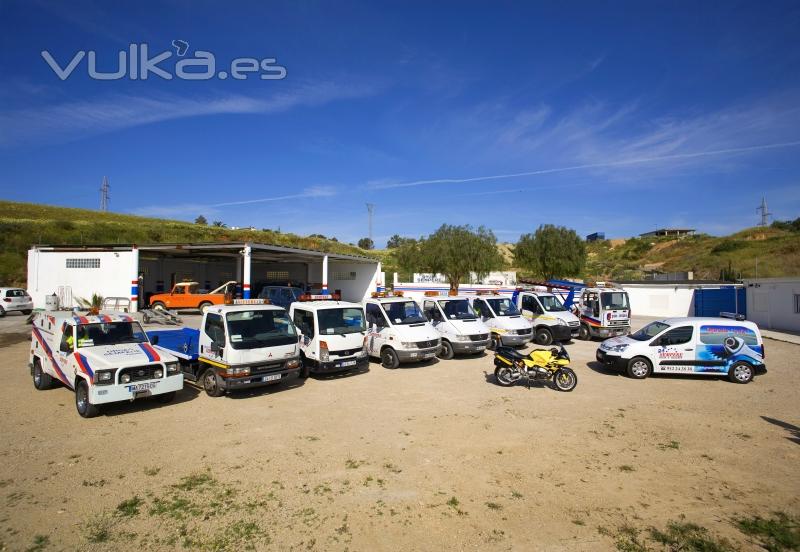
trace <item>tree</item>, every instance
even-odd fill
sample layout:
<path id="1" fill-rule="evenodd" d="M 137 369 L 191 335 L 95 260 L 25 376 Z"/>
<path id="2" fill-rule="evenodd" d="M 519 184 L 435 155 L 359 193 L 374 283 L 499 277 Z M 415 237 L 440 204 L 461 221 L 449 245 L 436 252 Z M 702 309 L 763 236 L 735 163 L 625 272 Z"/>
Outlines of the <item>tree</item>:
<path id="1" fill-rule="evenodd" d="M 367 237 L 363 238 L 358 241 L 358 247 L 362 249 L 370 250 L 374 248 L 374 244 L 373 240 Z"/>
<path id="2" fill-rule="evenodd" d="M 586 263 L 586 251 L 584 242 L 573 229 L 548 224 L 539 226 L 535 233 L 522 235 L 516 245 L 514 254 L 516 266 L 539 276 L 546 280 L 580 275 Z"/>
<path id="3" fill-rule="evenodd" d="M 387 249 L 394 249 L 400 247 L 407 238 L 404 238 L 396 234 L 394 234 L 388 239 L 387 244 Z"/>
<path id="4" fill-rule="evenodd" d="M 212 226 L 220 228 L 227 228 L 227 226 L 224 222 L 220 221 L 214 221 L 212 224 Z"/>
<path id="5" fill-rule="evenodd" d="M 200 225 L 207 225 L 207 220 L 203 215 L 199 215 L 195 220 L 194 223 Z"/>
<path id="6" fill-rule="evenodd" d="M 426 238 L 403 241 L 394 254 L 400 267 L 410 272 L 423 271 L 442 274 L 448 279 L 451 292 L 458 292 L 459 285 L 474 272 L 479 277 L 483 277 L 491 271 L 503 268 L 505 263 L 497 248 L 496 238 L 491 231 L 483 227 L 475 229 L 468 225 L 460 226 L 444 224 L 435 232 Z"/>

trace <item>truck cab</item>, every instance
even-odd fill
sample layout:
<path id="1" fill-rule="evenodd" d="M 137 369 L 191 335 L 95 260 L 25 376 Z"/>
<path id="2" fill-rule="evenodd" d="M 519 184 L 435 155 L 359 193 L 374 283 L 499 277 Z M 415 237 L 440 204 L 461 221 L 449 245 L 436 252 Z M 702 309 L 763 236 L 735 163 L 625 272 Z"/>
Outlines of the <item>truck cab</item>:
<path id="1" fill-rule="evenodd" d="M 149 337 L 156 340 L 156 348 L 172 354 L 178 358 L 186 380 L 201 386 L 210 397 L 219 397 L 230 391 L 279 383 L 298 376 L 301 368 L 298 345 L 298 334 L 286 311 L 282 307 L 266 304 L 262 299 L 234 300 L 232 304 L 209 307 L 204 311 L 200 329 L 159 330 L 148 332 Z"/>
<path id="2" fill-rule="evenodd" d="M 455 354 L 480 354 L 491 344 L 489 328 L 480 319 L 472 307 L 468 298 L 464 296 L 439 296 L 438 292 L 426 292 L 422 305 L 424 315 L 438 333 L 441 339 L 441 349 L 438 357 L 447 360 L 453 358 Z"/>
<path id="3" fill-rule="evenodd" d="M 525 318 L 530 321 L 533 327 L 533 340 L 539 345 L 549 345 L 554 342 L 564 342 L 578 336 L 580 324 L 579 319 L 563 305 L 560 299 L 553 294 L 548 292 L 523 291 L 518 289 L 511 298 L 515 304 Z"/>
<path id="4" fill-rule="evenodd" d="M 369 356 L 380 359 L 384 367 L 392 369 L 397 368 L 400 363 L 424 361 L 436 357 L 441 347 L 441 340 L 438 333 L 427 320 L 414 300 L 403 297 L 401 292 L 377 292 L 364 303 L 368 329 L 367 340 L 367 348 Z"/>
<path id="5" fill-rule="evenodd" d="M 299 296 L 299 300 L 291 304 L 289 314 L 300 335 L 299 344 L 302 366 L 301 377 L 306 377 L 311 373 L 332 373 L 364 369 L 370 364 L 365 344 L 366 326 L 363 305 L 341 301 L 337 295 L 312 295 L 304 294 Z"/>
<path id="6" fill-rule="evenodd" d="M 580 323 L 578 339 L 587 340 L 597 337 L 604 339 L 615 336 L 626 335 L 630 333 L 630 305 L 627 292 L 620 288 L 606 287 L 588 287 L 580 290 L 572 307 L 575 315 L 579 317 Z"/>
<path id="7" fill-rule="evenodd" d="M 109 311 L 93 315 L 80 315 L 72 312 L 54 311 L 40 313 L 33 322 L 29 365 L 35 388 L 41 390 L 49 388 L 55 383 L 60 383 L 75 391 L 76 408 L 81 417 L 89 418 L 98 415 L 100 405 L 113 402 L 127 401 L 154 396 L 162 402 L 169 402 L 183 386 L 183 379 L 179 367 L 178 359 L 169 353 L 156 351 L 139 323 L 128 314 Z"/>
<path id="8" fill-rule="evenodd" d="M 484 323 L 490 330 L 491 348 L 495 349 L 499 346 L 521 346 L 532 340 L 532 325 L 521 313 L 511 298 L 495 293 L 483 294 L 479 292 L 478 296 L 470 298 L 474 311 L 479 315 Z"/>
<path id="9" fill-rule="evenodd" d="M 198 309 L 202 311 L 211 306 L 224 304 L 227 296 L 232 297 L 236 285 L 236 281 L 230 281 L 209 292 L 199 292 L 199 282 L 183 282 L 175 284 L 170 292 L 151 295 L 149 304 L 154 309 Z"/>

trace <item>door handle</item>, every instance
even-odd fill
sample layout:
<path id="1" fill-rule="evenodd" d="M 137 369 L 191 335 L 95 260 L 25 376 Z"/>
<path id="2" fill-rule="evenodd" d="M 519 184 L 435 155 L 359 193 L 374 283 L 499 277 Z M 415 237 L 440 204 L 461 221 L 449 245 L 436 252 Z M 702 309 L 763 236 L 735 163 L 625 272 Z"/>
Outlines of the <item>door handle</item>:
<path id="1" fill-rule="evenodd" d="M 694 349 L 690 348 L 686 348 L 686 349 L 683 350 L 685 351 L 691 351 Z"/>

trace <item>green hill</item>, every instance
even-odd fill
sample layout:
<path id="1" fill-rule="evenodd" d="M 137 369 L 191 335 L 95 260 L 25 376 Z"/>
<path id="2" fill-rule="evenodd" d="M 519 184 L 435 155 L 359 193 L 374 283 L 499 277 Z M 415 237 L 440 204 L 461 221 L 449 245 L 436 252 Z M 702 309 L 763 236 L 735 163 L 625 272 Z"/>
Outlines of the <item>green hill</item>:
<path id="1" fill-rule="evenodd" d="M 230 229 L 171 220 L 158 219 L 80 209 L 67 208 L 27 203 L 0 201 L 0 268 L 0 285 L 25 285 L 26 279 L 27 252 L 32 244 L 81 244 L 211 242 L 247 241 L 303 248 L 335 253 L 367 255 L 371 253 L 351 245 L 316 237 L 304 237 L 272 230 Z"/>

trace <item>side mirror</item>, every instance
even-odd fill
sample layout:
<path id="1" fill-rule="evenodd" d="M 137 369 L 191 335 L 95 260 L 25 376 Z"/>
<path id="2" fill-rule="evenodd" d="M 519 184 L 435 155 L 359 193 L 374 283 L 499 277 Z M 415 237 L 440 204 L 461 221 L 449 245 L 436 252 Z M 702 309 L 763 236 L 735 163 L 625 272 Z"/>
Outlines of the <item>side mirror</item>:
<path id="1" fill-rule="evenodd" d="M 211 352 L 215 354 L 219 354 L 221 349 L 221 348 L 217 342 L 213 341 L 211 342 L 210 348 Z"/>
<path id="2" fill-rule="evenodd" d="M 151 345 L 157 345 L 159 341 L 159 336 L 157 335 L 155 335 L 150 338 Z"/>

